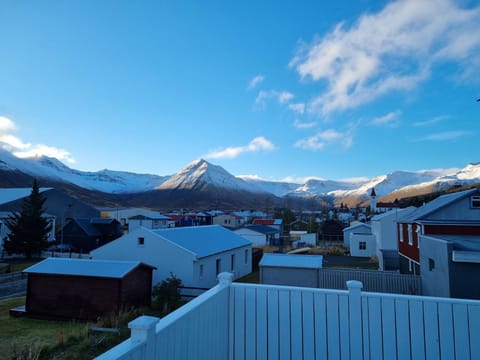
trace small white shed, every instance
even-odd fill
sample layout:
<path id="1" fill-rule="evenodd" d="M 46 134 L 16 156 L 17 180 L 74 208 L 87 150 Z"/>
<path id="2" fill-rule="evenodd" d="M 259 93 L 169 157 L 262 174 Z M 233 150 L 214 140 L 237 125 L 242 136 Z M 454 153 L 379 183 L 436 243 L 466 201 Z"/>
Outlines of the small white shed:
<path id="1" fill-rule="evenodd" d="M 281 285 L 317 288 L 319 283 L 319 271 L 322 267 L 323 261 L 323 257 L 319 255 L 281 254 L 273 253 L 265 253 L 262 258 L 259 264 L 260 270 L 260 283 L 264 284 Z"/>

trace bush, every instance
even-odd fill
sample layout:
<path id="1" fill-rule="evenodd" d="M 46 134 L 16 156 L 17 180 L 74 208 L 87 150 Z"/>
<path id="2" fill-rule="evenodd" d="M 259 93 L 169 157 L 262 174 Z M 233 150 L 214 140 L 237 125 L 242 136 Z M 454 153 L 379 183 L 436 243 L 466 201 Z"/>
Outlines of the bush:
<path id="1" fill-rule="evenodd" d="M 153 299 L 153 305 L 161 310 L 165 314 L 169 313 L 177 308 L 181 305 L 181 300 L 180 289 L 179 289 L 182 285 L 182 281 L 176 277 L 172 272 L 169 278 L 165 279 L 161 283 L 154 286 L 152 293 Z"/>

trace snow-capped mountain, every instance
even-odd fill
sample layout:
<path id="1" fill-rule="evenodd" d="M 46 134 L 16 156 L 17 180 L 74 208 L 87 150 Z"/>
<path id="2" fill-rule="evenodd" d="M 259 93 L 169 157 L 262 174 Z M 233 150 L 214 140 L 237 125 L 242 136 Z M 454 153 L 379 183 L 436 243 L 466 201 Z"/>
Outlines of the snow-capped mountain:
<path id="1" fill-rule="evenodd" d="M 205 192 L 204 198 L 210 196 L 234 196 L 244 192 L 266 194 L 280 198 L 288 196 L 300 199 L 304 198 L 327 197 L 336 201 L 346 201 L 357 204 L 367 200 L 371 189 L 375 188 L 378 197 L 394 194 L 405 196 L 412 193 L 417 194 L 440 190 L 456 185 L 467 185 L 480 182 L 480 163 L 470 163 L 464 169 L 438 170 L 427 170 L 415 172 L 398 171 L 366 180 L 344 181 L 337 181 L 314 178 L 307 179 L 303 184 L 290 182 L 268 181 L 250 176 L 234 176 L 220 166 L 212 164 L 202 159 L 195 160 L 171 176 L 165 176 L 106 170 L 95 172 L 85 172 L 72 169 L 55 159 L 47 157 L 37 157 L 21 159 L 4 150 L 0 150 L 0 170 L 4 175 L 8 172 L 17 172 L 56 183 L 70 184 L 87 190 L 119 195 L 124 194 L 138 194 L 182 191 L 184 197 L 185 192 Z"/>
<path id="2" fill-rule="evenodd" d="M 65 165 L 57 159 L 44 156 L 40 157 L 34 157 L 21 159 L 4 150 L 0 150 L 0 170 L 17 170 L 34 177 L 44 178 L 60 182 L 67 182 L 86 189 L 99 191 L 109 193 L 130 193 L 141 192 L 152 189 L 156 187 L 166 180 L 169 176 L 164 176 L 107 170 L 107 169 L 96 172 L 85 172 L 72 169 Z"/>
<path id="3" fill-rule="evenodd" d="M 206 186 L 215 186 L 220 188 L 224 188 L 247 191 L 250 192 L 263 192 L 261 188 L 249 184 L 243 180 L 234 176 L 221 167 L 216 165 L 211 164 L 202 159 L 197 159 L 187 165 L 178 172 L 170 177 L 154 189 L 161 190 L 200 190 Z"/>

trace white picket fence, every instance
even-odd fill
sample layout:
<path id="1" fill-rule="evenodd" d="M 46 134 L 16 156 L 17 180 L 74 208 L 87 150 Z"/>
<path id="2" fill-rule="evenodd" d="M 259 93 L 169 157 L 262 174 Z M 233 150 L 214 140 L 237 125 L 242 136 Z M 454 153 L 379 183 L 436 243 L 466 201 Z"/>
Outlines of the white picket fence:
<path id="1" fill-rule="evenodd" d="M 220 284 L 161 320 L 150 317 L 140 317 L 129 324 L 132 334 L 130 339 L 100 356 L 98 359 L 223 359 L 235 360 L 244 359 L 437 359 L 480 359 L 480 301 L 361 292 L 362 283 L 355 281 L 346 282 L 349 291 L 231 283 L 231 274 L 221 274 Z"/>

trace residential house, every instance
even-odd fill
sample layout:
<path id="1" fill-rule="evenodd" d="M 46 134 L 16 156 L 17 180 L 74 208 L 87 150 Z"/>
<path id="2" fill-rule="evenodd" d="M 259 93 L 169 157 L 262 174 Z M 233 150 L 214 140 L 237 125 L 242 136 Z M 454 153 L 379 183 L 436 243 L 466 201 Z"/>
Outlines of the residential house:
<path id="1" fill-rule="evenodd" d="M 472 284 L 472 279 L 480 279 L 480 236 L 456 235 L 422 235 L 420 238 L 420 264 L 423 290 L 425 295 L 434 296 L 476 299 L 480 299 L 480 287 Z"/>
<path id="2" fill-rule="evenodd" d="M 308 233 L 307 231 L 291 230 L 290 229 L 289 236 L 289 240 L 292 246 L 292 247 L 297 248 L 306 246 L 315 247 L 317 244 L 317 233 Z"/>
<path id="3" fill-rule="evenodd" d="M 243 218 L 244 219 L 244 223 L 251 223 L 256 219 L 266 219 L 268 215 L 264 212 L 260 211 L 248 211 L 240 210 L 242 211 L 236 211 L 231 213 L 234 215 L 239 216 Z"/>
<path id="4" fill-rule="evenodd" d="M 265 253 L 262 258 L 259 264 L 260 270 L 260 284 L 284 285 L 291 286 L 310 287 L 317 288 L 319 285 L 319 272 L 318 270 L 322 268 L 323 258 L 321 255 L 308 255 Z"/>
<path id="5" fill-rule="evenodd" d="M 135 230 L 136 228 L 143 227 L 150 229 L 159 229 L 170 228 L 175 226 L 175 222 L 169 217 L 158 213 L 146 213 L 140 214 L 128 218 L 128 232 Z"/>
<path id="6" fill-rule="evenodd" d="M 253 225 L 262 225 L 271 227 L 277 230 L 278 232 L 277 239 L 281 237 L 283 234 L 284 229 L 283 224 L 283 220 L 281 219 L 254 219 L 252 222 Z"/>
<path id="7" fill-rule="evenodd" d="M 480 189 L 472 189 L 468 190 L 442 195 L 418 208 L 414 211 L 398 220 L 398 231 L 400 262 L 400 272 L 405 273 L 420 274 L 420 245 L 419 240 L 421 236 L 428 235 L 480 235 Z"/>
<path id="8" fill-rule="evenodd" d="M 376 244 L 376 255 L 378 259 L 379 270 L 390 271 L 398 270 L 400 266 L 399 262 L 397 222 L 402 216 L 406 216 L 416 209 L 413 205 L 410 207 L 401 209 L 399 208 L 394 208 L 390 210 L 374 216 L 371 219 L 371 231 L 375 238 Z"/>
<path id="9" fill-rule="evenodd" d="M 132 260 L 139 261 L 150 264 L 156 267 L 153 276 L 154 285 L 169 277 L 173 273 L 177 278 L 181 279 L 184 286 L 200 288 L 209 288 L 215 285 L 217 276 L 220 272 L 228 271 L 233 273 L 235 279 L 239 278 L 251 273 L 252 265 L 252 249 L 251 242 L 227 229 L 217 225 L 186 227 L 153 230 L 141 227 L 99 248 L 93 250 L 90 254 L 93 259 Z"/>
<path id="10" fill-rule="evenodd" d="M 279 230 L 269 226 L 263 225 L 247 225 L 232 231 L 235 233 L 247 239 L 252 242 L 252 246 L 270 246 L 279 244 Z"/>
<path id="11" fill-rule="evenodd" d="M 27 288 L 25 310 L 27 315 L 33 317 L 90 320 L 96 320 L 101 316 L 110 315 L 130 307 L 143 307 L 151 305 L 152 277 L 153 267 L 137 261 L 117 261 L 74 259 L 48 258 L 28 268 L 24 272 L 27 276 Z"/>
<path id="12" fill-rule="evenodd" d="M 107 243 L 123 235 L 120 222 L 115 219 L 109 218 L 71 218 L 73 219 L 68 219 L 66 225 L 56 233 L 57 243 L 72 245 L 78 252 L 87 253 L 94 249 Z"/>
<path id="13" fill-rule="evenodd" d="M 216 225 L 220 225 L 227 228 L 232 229 L 236 229 L 242 226 L 246 223 L 244 217 L 237 215 L 233 214 L 222 214 L 215 216 L 212 220 L 213 224 Z"/>
<path id="14" fill-rule="evenodd" d="M 45 198 L 44 208 L 48 214 L 57 218 L 56 224 L 63 225 L 66 218 L 79 217 L 91 218 L 100 216 L 100 211 L 97 209 L 83 202 L 61 192 L 53 188 L 46 188 L 42 187 L 38 190 Z M 32 188 L 5 188 L 0 190 L 0 211 L 5 212 L 11 212 L 13 211 L 20 212 L 23 204 L 24 199 L 30 195 Z"/>
<path id="15" fill-rule="evenodd" d="M 352 222 L 351 225 L 343 229 L 343 245 L 346 247 L 350 247 L 350 240 L 352 235 L 355 234 L 371 234 L 372 232 L 370 223 L 356 222 Z"/>

